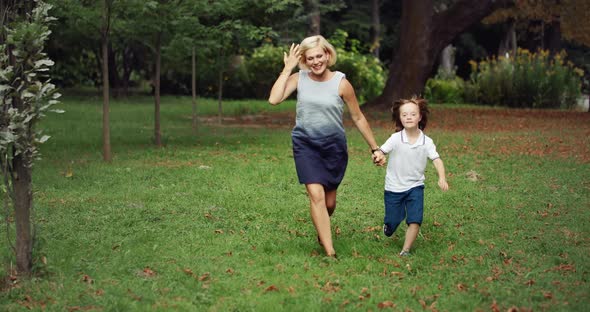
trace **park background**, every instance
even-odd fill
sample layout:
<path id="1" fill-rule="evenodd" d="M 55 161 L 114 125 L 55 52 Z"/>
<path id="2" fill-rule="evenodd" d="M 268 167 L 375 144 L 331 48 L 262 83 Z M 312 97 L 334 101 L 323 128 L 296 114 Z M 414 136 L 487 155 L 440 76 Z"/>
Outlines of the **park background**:
<path id="1" fill-rule="evenodd" d="M 41 45 L 46 55 L 36 54 L 40 83 L 57 86 L 31 105 L 42 108 L 33 125 L 44 132 L 32 141 L 40 153 L 31 169 L 30 255 L 24 265 L 13 248 L 21 233 L 17 230 L 19 198 L 10 196 L 16 176 L 4 167 L 19 146 L 10 140 L 10 123 L 2 122 L 5 219 L 0 307 L 4 310 L 205 310 L 302 311 L 351 310 L 583 311 L 590 299 L 586 258 L 589 253 L 590 124 L 587 104 L 589 61 L 588 3 L 584 1 L 435 1 L 45 1 L 54 6 L 44 16 L 40 1 L 1 1 L 3 50 L 7 54 L 19 39 L 26 53 Z M 430 101 L 432 114 L 427 133 L 433 137 L 446 164 L 451 191 L 443 194 L 436 189 L 433 168 L 427 172 L 427 214 L 414 257 L 399 259 L 400 238 L 387 239 L 381 234 L 383 170 L 372 166 L 360 134 L 347 122 L 351 162 L 339 193 L 339 207 L 332 224 L 339 261 L 322 258 L 309 218 L 305 190 L 297 183 L 290 148 L 290 133 L 294 120 L 294 99 L 273 108 L 265 102 L 270 87 L 282 69 L 282 55 L 292 43 L 317 32 L 327 37 L 339 50 L 337 67 L 351 80 L 379 143 L 393 132 L 389 110 L 392 99 L 421 93 Z M 9 120 L 15 94 L 3 86 L 3 120 Z M 8 73 L 10 58 L 3 59 L 2 85 L 8 85 Z M 41 27 L 10 28 L 20 22 Z M 56 91 L 63 94 L 56 103 Z"/>

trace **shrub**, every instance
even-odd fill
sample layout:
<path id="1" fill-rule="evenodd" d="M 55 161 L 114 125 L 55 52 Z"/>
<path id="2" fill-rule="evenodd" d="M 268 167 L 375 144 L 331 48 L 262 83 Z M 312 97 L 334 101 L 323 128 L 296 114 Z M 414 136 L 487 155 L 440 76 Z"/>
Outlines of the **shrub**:
<path id="1" fill-rule="evenodd" d="M 248 85 L 252 90 L 256 98 L 268 98 L 271 88 L 284 66 L 283 59 L 283 53 L 289 51 L 284 47 L 276 47 L 270 44 L 266 44 L 255 49 L 251 55 L 245 59 L 245 70 L 246 74 L 242 77 L 246 77 Z"/>
<path id="2" fill-rule="evenodd" d="M 452 75 L 444 74 L 440 71 L 435 77 L 428 80 L 425 87 L 424 94 L 427 99 L 431 102 L 446 103 L 458 103 L 463 102 L 464 86 L 464 80 L 454 74 Z"/>
<path id="3" fill-rule="evenodd" d="M 581 78 L 584 73 L 570 62 L 565 62 L 565 52 L 561 52 L 551 56 L 547 51 L 540 51 L 533 53 L 523 49 L 519 49 L 515 58 L 502 57 L 487 59 L 478 63 L 471 60 L 472 72 L 469 84 L 465 89 L 466 100 L 477 103 L 497 105 L 506 105 L 512 107 L 543 108 L 571 108 L 576 102 L 581 93 Z"/>
<path id="4" fill-rule="evenodd" d="M 347 34 L 343 31 L 336 31 L 335 35 L 328 40 L 336 47 L 338 55 L 337 64 L 331 69 L 341 71 L 345 73 L 347 78 L 355 88 L 355 90 L 360 103 L 376 96 L 383 90 L 385 83 L 385 72 L 379 60 L 375 56 L 361 54 L 358 49 L 359 43 L 353 40 L 347 40 Z M 271 88 L 283 67 L 283 52 L 287 52 L 287 47 L 277 47 L 267 44 L 255 49 L 251 55 L 245 59 L 245 67 L 247 82 L 257 98 L 267 98 Z"/>
<path id="5" fill-rule="evenodd" d="M 360 42 L 357 40 L 352 40 L 348 39 L 348 34 L 342 30 L 336 30 L 332 37 L 328 39 L 336 48 L 338 55 L 337 62 L 333 69 L 343 72 L 354 87 L 358 98 L 361 103 L 378 96 L 385 86 L 385 81 L 386 73 L 379 59 L 370 54 L 364 54 L 360 53 Z"/>

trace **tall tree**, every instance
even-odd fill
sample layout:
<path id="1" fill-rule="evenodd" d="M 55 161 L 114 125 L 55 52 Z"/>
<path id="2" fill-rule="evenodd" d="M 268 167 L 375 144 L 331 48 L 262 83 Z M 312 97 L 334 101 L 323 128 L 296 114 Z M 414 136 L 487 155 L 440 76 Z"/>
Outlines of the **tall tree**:
<path id="1" fill-rule="evenodd" d="M 174 36 L 167 47 L 168 57 L 175 63 L 183 67 L 188 54 L 190 54 L 191 82 L 192 112 L 192 128 L 195 133 L 198 126 L 198 118 L 197 113 L 198 109 L 197 72 L 197 63 L 199 59 L 203 58 L 208 49 L 210 42 L 213 38 L 209 38 L 210 28 L 203 25 L 201 19 L 210 14 L 211 7 L 206 5 L 205 0 L 191 0 L 180 3 L 180 10 L 179 17 L 176 22 L 177 26 L 174 32 Z"/>
<path id="2" fill-rule="evenodd" d="M 375 57 L 379 58 L 381 34 L 380 4 L 380 0 L 372 0 L 371 5 L 371 30 L 370 34 L 371 36 L 371 44 L 370 49 Z"/>
<path id="3" fill-rule="evenodd" d="M 162 146 L 162 136 L 160 115 L 161 101 L 161 78 L 162 52 L 163 47 L 169 43 L 174 33 L 174 26 L 175 20 L 179 18 L 179 11 L 181 0 L 151 0 L 137 2 L 137 11 L 131 14 L 135 14 L 131 19 L 134 23 L 131 33 L 143 44 L 149 48 L 152 56 L 151 70 L 148 70 L 152 83 L 154 94 L 154 144 L 157 146 Z"/>
<path id="4" fill-rule="evenodd" d="M 515 28 L 521 29 L 521 33 L 530 33 L 535 36 L 528 46 L 529 49 L 538 48 L 546 49 L 552 52 L 558 52 L 562 47 L 562 38 L 590 47 L 590 20 L 587 15 L 590 8 L 590 1 L 584 0 L 518 0 L 511 6 L 497 10 L 492 14 L 484 19 L 483 22 L 492 24 L 503 23 L 510 23 L 509 36 L 509 40 L 516 41 L 515 35 L 510 34 L 515 32 Z M 525 42 L 520 42 L 521 45 Z"/>
<path id="5" fill-rule="evenodd" d="M 46 141 L 49 137 L 40 135 L 35 126 L 53 104 L 57 103 L 58 94 L 46 73 L 53 64 L 43 51 L 47 40 L 51 32 L 47 26 L 53 19 L 48 14 L 51 6 L 40 0 L 34 3 L 30 1 L 2 1 L 0 5 L 1 22 L 0 27 L 0 96 L 1 103 L 0 116 L 0 162 L 5 190 L 5 206 L 11 201 L 14 211 L 16 238 L 15 249 L 17 269 L 20 274 L 31 274 L 33 239 L 31 220 L 31 212 L 33 208 L 32 177 L 32 169 L 35 158 L 38 154 L 38 144 Z M 7 223 L 10 218 L 6 216 Z"/>
<path id="6" fill-rule="evenodd" d="M 441 51 L 457 36 L 473 24 L 481 20 L 499 6 L 505 4 L 509 0 L 482 0 L 475 6 L 471 0 L 458 0 L 445 11 L 436 12 L 433 0 L 414 1 L 410 0 L 402 0 L 401 34 L 399 47 L 395 53 L 392 64 L 390 65 L 388 78 L 384 89 L 381 95 L 366 104 L 372 106 L 389 107 L 395 99 L 406 97 L 416 94 L 420 94 L 423 90 L 425 83 L 430 75 Z"/>
<path id="7" fill-rule="evenodd" d="M 103 0 L 103 6 L 101 34 L 102 68 L 102 79 L 103 83 L 102 87 L 103 93 L 102 127 L 103 141 L 103 160 L 109 162 L 112 160 L 111 152 L 110 131 L 110 105 L 109 70 L 109 60 L 108 53 L 111 12 L 112 4 L 113 0 Z"/>
<path id="8" fill-rule="evenodd" d="M 319 3 L 319 0 L 307 0 L 308 2 L 309 9 L 310 13 L 310 23 L 308 33 L 309 36 L 315 35 L 319 35 L 321 32 L 321 15 Z"/>

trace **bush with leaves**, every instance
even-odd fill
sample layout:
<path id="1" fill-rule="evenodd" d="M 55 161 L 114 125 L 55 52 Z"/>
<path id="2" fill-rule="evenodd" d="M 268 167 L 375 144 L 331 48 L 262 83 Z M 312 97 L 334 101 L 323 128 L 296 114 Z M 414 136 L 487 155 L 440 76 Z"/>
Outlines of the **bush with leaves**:
<path id="1" fill-rule="evenodd" d="M 10 160 L 14 155 L 25 154 L 34 156 L 38 153 L 35 143 L 41 143 L 48 139 L 48 136 L 40 136 L 40 132 L 33 131 L 34 125 L 52 105 L 58 103 L 57 98 L 61 95 L 56 92 L 55 87 L 46 76 L 49 69 L 54 63 L 43 53 L 44 45 L 51 32 L 45 24 L 53 19 L 46 14 L 51 6 L 40 2 L 39 6 L 33 11 L 32 22 L 13 23 L 12 28 L 7 29 L 6 43 L 0 45 L 0 97 L 1 101 L 0 120 L 0 149 L 3 161 Z M 12 63 L 10 58 L 15 57 Z"/>
<path id="2" fill-rule="evenodd" d="M 466 89 L 466 100 L 473 102 L 494 105 L 506 105 L 510 107 L 537 108 L 570 108 L 575 105 L 581 93 L 583 71 L 565 60 L 566 55 L 563 51 L 553 55 L 541 50 L 535 53 L 519 48 L 516 56 L 512 58 L 501 57 L 484 60 L 480 62 L 471 61 L 472 70 L 470 84 Z"/>
<path id="3" fill-rule="evenodd" d="M 447 103 L 459 103 L 463 102 L 463 95 L 465 86 L 464 80 L 453 73 L 452 75 L 444 74 L 440 71 L 435 77 L 428 80 L 425 86 L 424 95 L 430 102 Z"/>
<path id="4" fill-rule="evenodd" d="M 333 69 L 343 72 L 354 87 L 358 98 L 361 103 L 371 99 L 379 95 L 384 88 L 385 84 L 386 73 L 380 60 L 371 54 L 364 54 L 360 53 L 361 47 L 360 41 L 348 39 L 348 34 L 342 30 L 336 30 L 332 36 L 328 39 L 337 51 L 337 61 Z"/>
<path id="5" fill-rule="evenodd" d="M 332 69 L 341 71 L 345 73 L 347 78 L 355 88 L 355 90 L 360 102 L 363 102 L 380 94 L 384 87 L 386 74 L 380 61 L 375 57 L 371 55 L 364 55 L 359 52 L 360 43 L 355 40 L 348 40 L 346 32 L 339 30 L 332 37 L 328 39 L 335 47 L 337 51 L 337 62 Z M 284 66 L 283 59 L 283 52 L 287 52 L 288 47 L 276 47 L 272 45 L 266 44 L 256 49 L 255 49 L 251 55 L 245 59 L 246 76 L 249 82 L 250 88 L 254 93 L 257 98 L 267 98 L 271 88 Z"/>
<path id="6" fill-rule="evenodd" d="M 53 64 L 43 51 L 46 42 L 51 32 L 47 25 L 53 19 L 47 14 L 51 6 L 39 0 L 32 12 L 25 17 L 17 15 L 16 5 L 6 12 L 8 23 L 2 25 L 6 33 L 5 41 L 0 46 L 0 166 L 2 170 L 5 194 L 5 204 L 7 212 L 10 198 L 15 212 L 16 236 L 16 246 L 15 251 L 18 272 L 29 274 L 31 267 L 32 242 L 29 217 L 32 206 L 31 173 L 34 160 L 38 153 L 37 145 L 45 141 L 50 137 L 35 130 L 35 125 L 56 102 L 59 95 L 47 76 L 49 69 Z"/>
<path id="7" fill-rule="evenodd" d="M 284 66 L 283 59 L 283 54 L 288 47 L 276 47 L 270 44 L 265 44 L 255 49 L 251 55 L 245 59 L 245 70 L 241 74 L 242 77 L 246 77 L 251 90 L 256 98 L 268 98 L 271 88 Z"/>

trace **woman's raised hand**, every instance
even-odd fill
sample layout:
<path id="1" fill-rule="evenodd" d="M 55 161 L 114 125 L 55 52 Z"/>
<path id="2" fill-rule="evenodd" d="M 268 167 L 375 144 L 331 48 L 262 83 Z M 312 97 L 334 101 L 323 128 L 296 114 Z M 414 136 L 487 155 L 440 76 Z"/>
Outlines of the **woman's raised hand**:
<path id="1" fill-rule="evenodd" d="M 296 67 L 299 62 L 300 55 L 299 44 L 296 45 L 293 43 L 290 48 L 289 53 L 284 52 L 284 58 L 285 70 L 291 71 L 292 69 Z"/>

